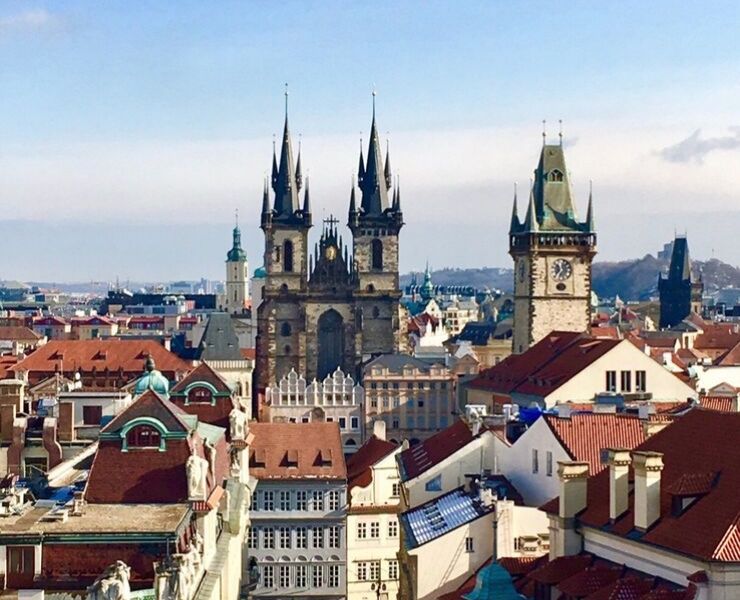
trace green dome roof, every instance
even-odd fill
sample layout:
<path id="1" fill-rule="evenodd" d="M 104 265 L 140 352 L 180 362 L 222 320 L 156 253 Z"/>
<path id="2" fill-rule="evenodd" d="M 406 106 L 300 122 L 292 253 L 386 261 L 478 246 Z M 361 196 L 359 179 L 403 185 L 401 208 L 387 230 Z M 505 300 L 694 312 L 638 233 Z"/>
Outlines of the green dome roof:
<path id="1" fill-rule="evenodd" d="M 254 271 L 253 277 L 256 278 L 265 278 L 267 274 L 264 266 L 261 266 Z"/>
<path id="2" fill-rule="evenodd" d="M 144 375 L 137 381 L 135 388 L 135 395 L 140 395 L 144 393 L 149 389 L 161 395 L 169 395 L 169 381 L 160 371 L 156 370 L 153 358 L 149 357 L 146 362 Z"/>

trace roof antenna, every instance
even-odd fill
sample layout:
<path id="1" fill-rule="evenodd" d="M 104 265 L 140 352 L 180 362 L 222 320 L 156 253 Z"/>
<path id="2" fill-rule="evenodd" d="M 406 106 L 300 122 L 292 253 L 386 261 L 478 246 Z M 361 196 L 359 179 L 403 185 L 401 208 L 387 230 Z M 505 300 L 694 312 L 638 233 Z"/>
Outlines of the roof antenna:
<path id="1" fill-rule="evenodd" d="M 562 148 L 563 142 L 563 136 L 562 119 L 559 119 L 559 137 L 560 145 Z"/>
<path id="2" fill-rule="evenodd" d="M 285 85 L 285 89 L 284 93 L 285 97 L 285 115 L 287 119 L 288 113 L 288 98 L 289 94 L 288 89 L 288 84 L 286 81 Z"/>
<path id="3" fill-rule="evenodd" d="M 543 146 L 546 145 L 546 120 L 543 119 L 542 122 L 542 130 Z"/>

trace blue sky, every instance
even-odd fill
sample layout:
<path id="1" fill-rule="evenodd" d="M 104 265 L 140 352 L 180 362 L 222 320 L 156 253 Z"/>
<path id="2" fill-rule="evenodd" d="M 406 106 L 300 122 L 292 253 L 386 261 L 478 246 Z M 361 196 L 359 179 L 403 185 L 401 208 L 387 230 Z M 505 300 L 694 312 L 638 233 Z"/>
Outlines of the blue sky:
<path id="1" fill-rule="evenodd" d="M 356 165 L 360 132 L 369 129 L 371 89 L 377 88 L 379 126 L 390 139 L 393 165 L 401 173 L 407 226 L 402 233 L 402 269 L 417 269 L 428 259 L 434 266 L 509 266 L 505 238 L 514 180 L 523 188 L 537 160 L 542 118 L 553 136 L 562 117 L 574 192 L 583 206 L 589 179 L 593 179 L 602 259 L 633 257 L 654 251 L 676 231 L 687 231 L 694 256 L 740 262 L 740 248 L 731 234 L 740 224 L 740 205 L 733 176 L 740 154 L 737 108 L 740 103 L 740 53 L 733 24 L 740 21 L 740 4 L 728 2 L 401 2 L 45 2 L 0 0 L 0 237 L 6 253 L 23 246 L 24 250 L 0 278 L 40 279 L 167 278 L 221 276 L 234 208 L 239 207 L 247 250 L 254 267 L 260 263 L 262 233 L 257 229 L 262 176 L 270 164 L 271 136 L 282 128 L 283 82 L 290 82 L 290 128 L 303 136 L 304 165 L 311 173 L 313 206 L 345 216 L 350 177 Z M 94 253 L 82 249 L 99 235 Z M 29 245 L 28 232 L 36 230 L 39 236 Z"/>

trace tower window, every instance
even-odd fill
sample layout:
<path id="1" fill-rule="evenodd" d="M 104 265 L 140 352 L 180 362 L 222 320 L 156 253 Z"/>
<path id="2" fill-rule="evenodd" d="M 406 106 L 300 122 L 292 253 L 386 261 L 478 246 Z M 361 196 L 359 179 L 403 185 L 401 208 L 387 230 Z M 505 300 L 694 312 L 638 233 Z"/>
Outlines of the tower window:
<path id="1" fill-rule="evenodd" d="M 563 173 L 563 172 L 557 169 L 554 169 L 548 173 L 548 180 L 554 182 L 562 182 L 564 178 Z"/>
<path id="2" fill-rule="evenodd" d="M 378 318 L 380 315 L 380 311 L 378 307 L 376 305 L 374 308 L 373 306 L 372 314 L 373 318 Z"/>
<path id="3" fill-rule="evenodd" d="M 376 237 L 372 242 L 372 270 L 383 270 L 383 248 L 382 241 Z"/>
<path id="4" fill-rule="evenodd" d="M 286 322 L 281 325 L 281 335 L 285 337 L 289 337 L 292 333 L 292 329 L 289 323 Z"/>
<path id="5" fill-rule="evenodd" d="M 286 240 L 283 245 L 283 267 L 285 272 L 293 272 L 294 267 L 293 262 L 293 244 L 291 240 Z"/>

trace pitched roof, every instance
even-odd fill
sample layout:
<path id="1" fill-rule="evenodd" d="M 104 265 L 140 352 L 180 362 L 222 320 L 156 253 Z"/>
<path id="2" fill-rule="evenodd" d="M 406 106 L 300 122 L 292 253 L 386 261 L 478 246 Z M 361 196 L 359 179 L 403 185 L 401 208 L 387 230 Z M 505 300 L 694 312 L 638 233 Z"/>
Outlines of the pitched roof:
<path id="1" fill-rule="evenodd" d="M 542 417 L 573 460 L 588 462 L 590 474 L 599 473 L 605 466 L 602 462 L 602 451 L 607 448 L 617 447 L 631 449 L 643 442 L 645 437 L 642 421 L 637 416 L 620 414 L 584 412 L 572 414 L 567 418 L 546 414 Z"/>
<path id="2" fill-rule="evenodd" d="M 413 368 L 423 372 L 429 372 L 433 365 L 406 354 L 383 354 L 370 361 L 364 368 L 364 373 L 367 375 L 373 367 L 379 366 L 387 369 L 391 372 L 397 373 L 401 373 L 404 368 Z"/>
<path id="3" fill-rule="evenodd" d="M 209 317 L 199 345 L 201 360 L 241 360 L 243 359 L 239 346 L 239 341 L 234 328 L 231 317 L 228 313 L 213 312 Z"/>
<path id="4" fill-rule="evenodd" d="M 595 338 L 586 334 L 573 332 L 554 331 L 522 354 L 511 355 L 497 365 L 485 370 L 469 384 L 472 388 L 493 390 L 500 393 L 509 394 L 514 392 L 541 396 L 548 395 L 619 344 L 621 340 Z"/>
<path id="5" fill-rule="evenodd" d="M 35 342 L 41 339 L 42 336 L 26 326 L 0 326 L 0 340 L 20 341 L 27 342 Z"/>
<path id="6" fill-rule="evenodd" d="M 658 546 L 703 560 L 740 562 L 740 496 L 736 493 L 740 486 L 740 447 L 735 440 L 740 429 L 740 413 L 722 413 L 698 408 L 693 410 L 646 440 L 635 449 L 663 453 L 664 468 L 661 475 L 661 516 L 646 533 L 636 537 L 634 527 L 634 499 L 631 493 L 628 511 L 609 528 L 611 533 Z M 600 528 L 609 526 L 609 472 L 605 470 L 588 480 L 588 506 L 579 517 L 582 524 Z M 709 491 L 682 512 L 674 515 L 672 489 L 684 490 L 694 486 L 694 491 Z M 712 485 L 706 485 L 709 473 L 716 473 Z M 548 504 L 548 510 L 554 510 L 557 505 L 557 501 Z"/>
<path id="7" fill-rule="evenodd" d="M 699 402 L 701 407 L 710 410 L 722 412 L 733 412 L 733 403 L 735 399 L 730 396 L 700 396 Z"/>
<path id="8" fill-rule="evenodd" d="M 416 445 L 409 448 L 400 453 L 397 458 L 399 464 L 401 480 L 406 481 L 417 477 L 453 454 L 474 439 L 471 429 L 464 421 L 458 420 L 453 424 Z"/>
<path id="9" fill-rule="evenodd" d="M 718 323 L 704 326 L 703 333 L 699 334 L 694 341 L 694 348 L 701 350 L 724 350 L 728 351 L 735 347 L 740 341 L 740 325 L 732 323 Z"/>
<path id="10" fill-rule="evenodd" d="M 372 471 L 371 467 L 396 450 L 398 445 L 379 438 L 373 435 L 346 461 L 348 484 L 348 490 L 356 486 L 367 487 L 372 481 Z"/>
<path id="11" fill-rule="evenodd" d="M 740 366 L 740 339 L 737 343 L 724 354 L 718 358 L 714 363 L 721 366 Z"/>
<path id="12" fill-rule="evenodd" d="M 158 370 L 167 373 L 184 372 L 190 369 L 188 364 L 154 340 L 109 338 L 89 340 L 53 340 L 36 350 L 12 369 L 16 372 L 23 371 L 55 372 L 60 367 L 66 372 L 73 372 L 79 370 L 85 372 L 94 370 L 101 371 L 107 369 L 113 372 L 121 370 L 127 373 L 139 373 L 144 371 L 146 359 L 150 356 L 154 359 Z"/>
<path id="13" fill-rule="evenodd" d="M 204 361 L 173 386 L 170 392 L 170 396 L 184 395 L 187 388 L 192 384 L 198 382 L 206 382 L 213 386 L 217 392 L 231 395 L 231 390 L 224 378 L 220 375 L 209 365 Z"/>
<path id="14" fill-rule="evenodd" d="M 250 424 L 250 431 L 256 436 L 250 447 L 250 474 L 256 478 L 264 480 L 277 479 L 347 479 L 347 473 L 338 423 L 313 422 L 307 423 L 277 423 L 255 422 Z"/>

